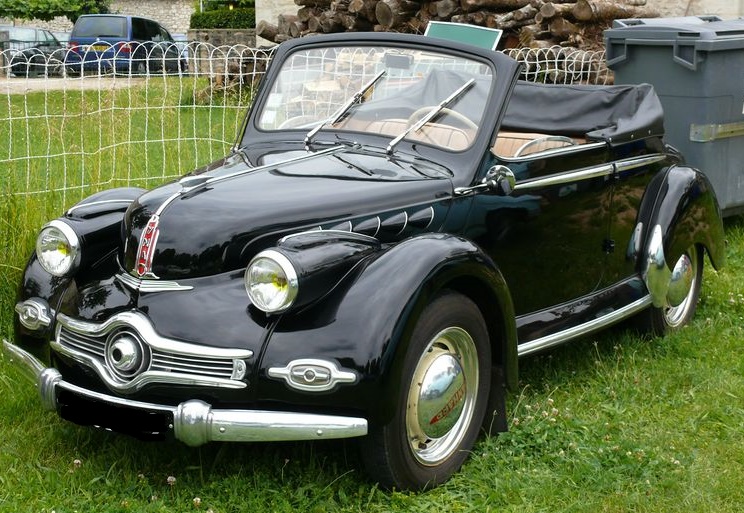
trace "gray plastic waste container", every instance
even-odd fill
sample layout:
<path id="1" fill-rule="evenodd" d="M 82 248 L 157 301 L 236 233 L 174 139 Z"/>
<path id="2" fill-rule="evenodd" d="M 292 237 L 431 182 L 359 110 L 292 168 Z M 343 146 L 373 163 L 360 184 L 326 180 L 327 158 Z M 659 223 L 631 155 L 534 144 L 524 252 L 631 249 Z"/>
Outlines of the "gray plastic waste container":
<path id="1" fill-rule="evenodd" d="M 724 21 L 715 16 L 618 20 L 604 34 L 608 67 L 614 71 L 616 84 L 649 83 L 653 85 L 664 107 L 666 140 L 681 151 L 689 164 L 705 172 L 712 182 L 725 216 L 744 212 L 744 19 Z"/>

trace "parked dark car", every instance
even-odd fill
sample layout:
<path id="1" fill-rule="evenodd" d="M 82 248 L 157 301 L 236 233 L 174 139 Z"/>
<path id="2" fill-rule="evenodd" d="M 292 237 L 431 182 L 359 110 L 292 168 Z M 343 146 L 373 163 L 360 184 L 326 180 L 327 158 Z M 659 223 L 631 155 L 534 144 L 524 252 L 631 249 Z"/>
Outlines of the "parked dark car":
<path id="1" fill-rule="evenodd" d="M 482 428 L 506 430 L 505 393 L 517 385 L 518 358 L 572 340 L 631 318 L 651 333 L 662 334 L 688 324 L 695 312 L 706 254 L 716 269 L 724 263 L 723 229 L 715 194 L 704 174 L 685 165 L 682 155 L 664 144 L 662 108 L 651 86 L 549 86 L 519 82 L 520 64 L 502 54 L 451 41 L 389 33 L 350 33 L 292 40 L 278 47 L 231 155 L 155 189 L 119 188 L 92 195 L 43 227 L 19 287 L 14 341 L 4 341 L 4 351 L 36 381 L 44 405 L 69 420 L 153 439 L 172 436 L 194 447 L 212 441 L 272 441 L 359 437 L 362 460 L 371 477 L 386 487 L 419 489 L 441 483 L 462 465 Z"/>
<path id="2" fill-rule="evenodd" d="M 80 15 L 71 31 L 65 63 L 68 74 L 76 75 L 88 71 L 102 73 L 113 72 L 131 74 L 140 74 L 164 72 L 176 73 L 182 70 L 181 50 L 176 44 L 168 31 L 156 21 L 137 16 L 104 14 Z"/>
<path id="3" fill-rule="evenodd" d="M 50 31 L 41 28 L 14 26 L 0 26 L 0 32 L 7 32 L 8 38 L 0 47 L 9 62 L 12 74 L 17 77 L 36 77 L 48 75 L 57 75 L 61 73 L 64 56 L 64 47 Z"/>

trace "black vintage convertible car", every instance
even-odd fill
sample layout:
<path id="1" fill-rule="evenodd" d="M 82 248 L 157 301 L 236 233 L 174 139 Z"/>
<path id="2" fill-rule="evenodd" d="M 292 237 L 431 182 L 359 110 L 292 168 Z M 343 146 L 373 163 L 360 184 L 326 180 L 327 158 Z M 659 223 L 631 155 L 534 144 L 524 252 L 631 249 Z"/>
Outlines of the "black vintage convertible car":
<path id="1" fill-rule="evenodd" d="M 484 425 L 490 431 L 506 430 L 505 393 L 517 383 L 518 359 L 631 318 L 656 335 L 679 328 L 694 317 L 706 254 L 716 269 L 724 263 L 723 227 L 710 181 L 663 141 L 663 111 L 651 86 L 547 86 L 518 81 L 520 64 L 502 54 L 454 42 L 414 35 L 353 33 L 293 40 L 279 46 L 231 155 L 153 190 L 122 188 L 94 194 L 42 228 L 19 289 L 14 341 L 4 341 L 4 350 L 37 384 L 43 405 L 71 421 L 155 439 L 171 435 L 193 447 L 212 441 L 270 441 L 360 437 L 361 458 L 372 478 L 388 488 L 419 489 L 442 482 L 460 467 Z"/>

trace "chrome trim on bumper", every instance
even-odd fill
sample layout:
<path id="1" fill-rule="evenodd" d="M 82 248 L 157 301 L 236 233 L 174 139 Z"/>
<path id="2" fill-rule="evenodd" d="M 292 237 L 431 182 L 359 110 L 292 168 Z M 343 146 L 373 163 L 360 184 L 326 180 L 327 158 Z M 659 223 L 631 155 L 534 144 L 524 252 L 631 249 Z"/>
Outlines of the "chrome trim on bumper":
<path id="1" fill-rule="evenodd" d="M 198 446 L 211 441 L 288 441 L 345 438 L 367 435 L 368 421 L 363 418 L 303 413 L 229 409 L 214 409 L 208 404 L 199 400 L 190 400 L 175 406 L 157 404 L 131 400 L 88 390 L 65 381 L 56 369 L 46 367 L 36 357 L 4 339 L 2 352 L 38 387 L 45 408 L 57 410 L 56 389 L 63 389 L 87 398 L 112 405 L 173 414 L 173 427 L 175 438 L 191 446 Z"/>

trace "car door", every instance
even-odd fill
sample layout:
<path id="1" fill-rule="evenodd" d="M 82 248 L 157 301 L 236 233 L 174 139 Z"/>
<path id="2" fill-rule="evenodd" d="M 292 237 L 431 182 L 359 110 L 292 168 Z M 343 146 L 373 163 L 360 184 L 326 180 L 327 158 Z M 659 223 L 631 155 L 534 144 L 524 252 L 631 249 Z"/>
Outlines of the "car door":
<path id="1" fill-rule="evenodd" d="M 526 315 L 588 295 L 597 289 L 601 282 L 608 250 L 609 216 L 612 198 L 612 165 L 607 163 L 607 150 L 604 144 L 590 143 L 517 158 L 496 158 L 491 163 L 515 174 L 516 188 L 509 194 L 491 192 L 474 195 L 469 223 L 469 233 L 499 267 L 509 286 L 517 315 Z"/>

